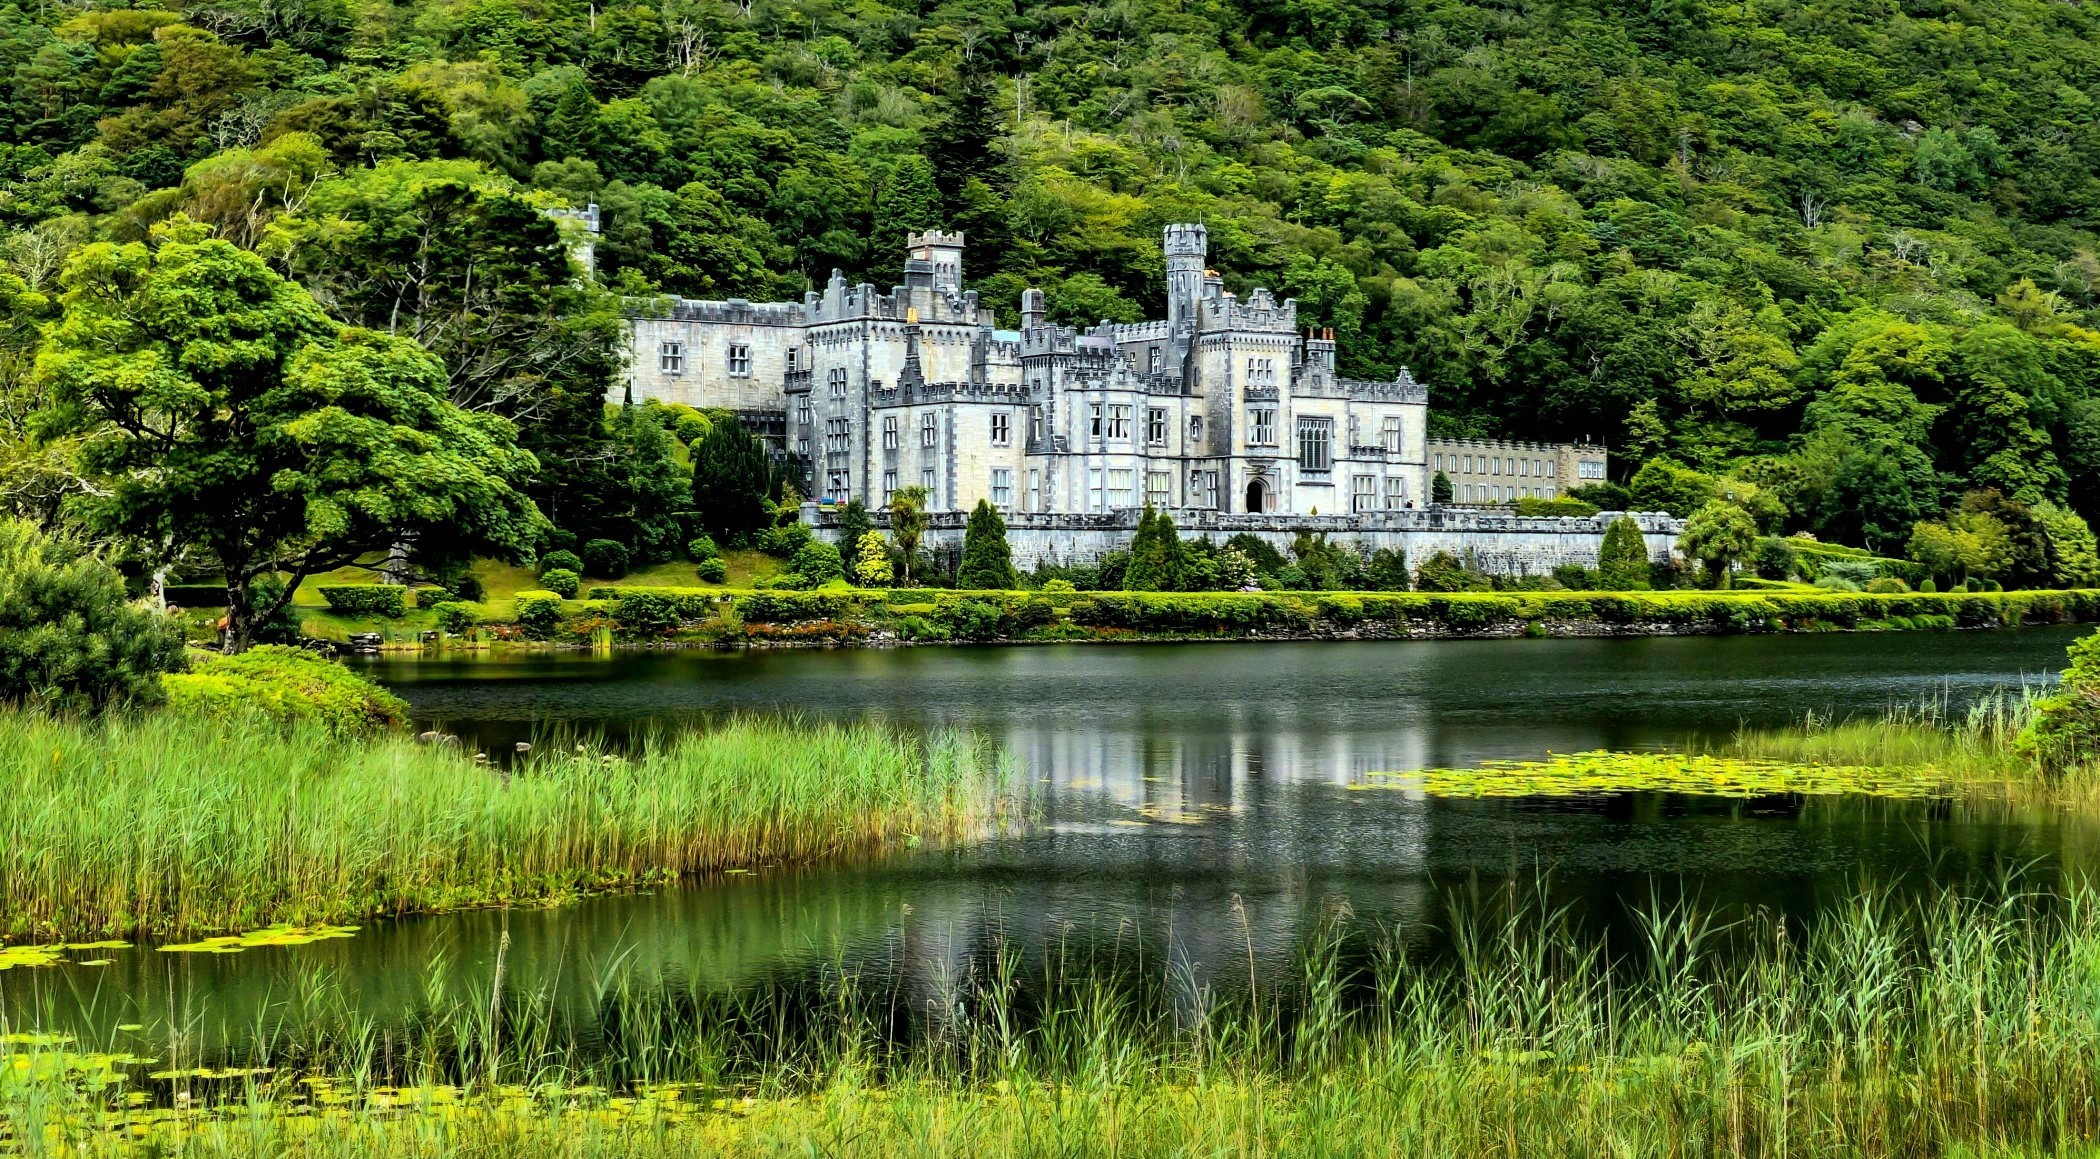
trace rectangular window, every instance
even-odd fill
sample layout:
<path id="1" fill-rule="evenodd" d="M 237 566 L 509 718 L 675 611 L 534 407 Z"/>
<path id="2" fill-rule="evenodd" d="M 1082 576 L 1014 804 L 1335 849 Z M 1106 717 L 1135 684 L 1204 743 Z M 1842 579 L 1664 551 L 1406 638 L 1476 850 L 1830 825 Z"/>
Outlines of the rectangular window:
<path id="1" fill-rule="evenodd" d="M 1159 368 L 1160 350 L 1158 346 L 1148 347 L 1148 373 L 1157 373 Z"/>
<path id="2" fill-rule="evenodd" d="M 727 372 L 732 377 L 750 377 L 753 370 L 749 344 L 732 343 L 727 346 Z"/>
<path id="3" fill-rule="evenodd" d="M 828 473 L 826 493 L 825 497 L 835 502 L 850 502 L 850 477 L 848 472 L 836 471 Z"/>
<path id="4" fill-rule="evenodd" d="M 920 427 L 922 448 L 932 448 L 938 446 L 938 433 L 936 416 L 931 413 L 922 415 Z"/>
<path id="5" fill-rule="evenodd" d="M 1400 453 L 1403 449 L 1403 420 L 1397 416 L 1389 416 L 1383 419 L 1381 436 L 1383 449 L 1389 453 Z"/>
<path id="6" fill-rule="evenodd" d="M 885 470 L 882 477 L 882 484 L 883 490 L 882 499 L 887 504 L 898 488 L 898 472 L 894 470 Z"/>
<path id="7" fill-rule="evenodd" d="M 1028 474 L 1027 493 L 1024 498 L 1031 511 L 1042 511 L 1040 469 L 1030 469 Z"/>
<path id="8" fill-rule="evenodd" d="M 936 491 L 937 479 L 935 467 L 927 466 L 922 469 L 921 478 L 921 485 L 925 490 L 930 503 Z"/>
<path id="9" fill-rule="evenodd" d="M 1388 510 L 1396 510 L 1404 508 L 1406 504 L 1406 486 L 1404 477 L 1387 477 L 1384 482 L 1384 507 Z"/>
<path id="10" fill-rule="evenodd" d="M 1604 463 L 1599 461 L 1583 461 L 1578 464 L 1578 477 L 1588 479 L 1604 479 Z"/>
<path id="11" fill-rule="evenodd" d="M 1103 430 L 1102 413 L 1103 409 L 1101 403 L 1089 403 L 1090 425 L 1090 437 L 1097 439 L 1102 438 Z"/>
<path id="12" fill-rule="evenodd" d="M 990 438 L 993 446 L 1008 446 L 1011 442 L 1011 416 L 1008 412 L 998 411 L 990 415 Z"/>
<path id="13" fill-rule="evenodd" d="M 1365 512 L 1374 509 L 1374 476 L 1358 475 L 1352 477 L 1352 512 Z"/>
<path id="14" fill-rule="evenodd" d="M 684 343 L 676 341 L 663 341 L 659 348 L 659 365 L 662 373 L 673 375 L 682 373 L 685 358 Z"/>
<path id="15" fill-rule="evenodd" d="M 1012 470 L 1004 468 L 994 468 L 991 473 L 991 500 L 994 505 L 1003 508 L 1010 507 L 1012 502 Z"/>
<path id="16" fill-rule="evenodd" d="M 883 418 L 882 437 L 882 449 L 887 450 L 896 450 L 899 446 L 899 436 L 897 415 L 888 415 Z"/>
<path id="17" fill-rule="evenodd" d="M 1332 420 L 1327 418 L 1303 418 L 1298 421 L 1298 460 L 1301 471 L 1324 473 L 1331 470 L 1333 426 Z"/>
<path id="18" fill-rule="evenodd" d="M 1250 412 L 1250 431 L 1248 439 L 1250 445 L 1263 446 L 1272 446 L 1276 444 L 1275 411 L 1267 409 L 1258 409 Z"/>
<path id="19" fill-rule="evenodd" d="M 1123 405 L 1109 406 L 1107 437 L 1113 439 L 1126 439 L 1130 437 L 1131 406 Z"/>
<path id="20" fill-rule="evenodd" d="M 1473 457 L 1469 455 L 1463 457 L 1463 462 L 1462 473 L 1472 473 L 1473 469 Z"/>
<path id="21" fill-rule="evenodd" d="M 825 428 L 825 451 L 835 453 L 842 453 L 850 450 L 851 432 L 851 419 L 826 419 Z"/>
<path id="22" fill-rule="evenodd" d="M 847 371 L 843 368 L 833 368 L 827 372 L 827 385 L 830 398 L 845 398 L 847 393 Z"/>
<path id="23" fill-rule="evenodd" d="M 1553 478 L 1557 476 L 1557 460 L 1546 460 L 1544 475 L 1548 478 Z"/>
<path id="24" fill-rule="evenodd" d="M 785 353 L 785 372 L 792 374 L 797 368 L 798 354 L 798 350 L 794 348 L 789 348 Z"/>
<path id="25" fill-rule="evenodd" d="M 1168 413 L 1165 408 L 1148 408 L 1147 417 L 1147 443 L 1156 446 L 1163 446 L 1167 443 Z"/>
<path id="26" fill-rule="evenodd" d="M 813 409 L 810 400 L 805 396 L 798 401 L 798 425 L 804 427 L 810 426 L 813 421 Z"/>
<path id="27" fill-rule="evenodd" d="M 1039 406 L 1034 406 L 1029 409 L 1029 423 L 1028 438 L 1031 443 L 1041 440 L 1044 432 L 1044 421 L 1043 408 Z"/>
<path id="28" fill-rule="evenodd" d="M 1105 511 L 1104 478 L 1104 471 L 1100 468 L 1089 468 L 1088 473 L 1091 510 L 1098 511 Z"/>
<path id="29" fill-rule="evenodd" d="M 1113 469 L 1108 472 L 1109 480 L 1110 504 L 1111 508 L 1125 508 L 1135 505 L 1134 486 L 1134 469 Z"/>
<path id="30" fill-rule="evenodd" d="M 1166 471 L 1147 471 L 1147 501 L 1155 507 L 1162 508 L 1170 506 L 1172 478 L 1171 473 Z"/>
<path id="31" fill-rule="evenodd" d="M 801 437 L 797 439 L 797 453 L 800 457 L 807 458 L 810 451 L 810 440 L 806 437 Z"/>

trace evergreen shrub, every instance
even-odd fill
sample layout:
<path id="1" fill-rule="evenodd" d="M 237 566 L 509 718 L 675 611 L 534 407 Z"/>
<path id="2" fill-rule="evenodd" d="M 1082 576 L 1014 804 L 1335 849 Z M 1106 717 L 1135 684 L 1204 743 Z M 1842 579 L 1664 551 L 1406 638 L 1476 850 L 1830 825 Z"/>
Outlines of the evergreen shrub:
<path id="1" fill-rule="evenodd" d="M 406 703 L 383 688 L 338 663 L 302 649 L 281 645 L 261 645 L 235 656 L 195 653 L 188 672 L 167 674 L 161 678 L 170 712 L 221 718 L 254 712 L 282 724 L 317 724 L 338 735 L 355 735 L 400 726 L 409 718 Z"/>
<path id="2" fill-rule="evenodd" d="M 48 535 L 27 520 L 0 520 L 0 703 L 30 703 L 55 709 L 93 711 L 116 705 L 157 702 L 162 696 L 161 673 L 183 666 L 182 640 L 170 621 L 128 601 L 121 574 L 77 545 Z"/>
<path id="3" fill-rule="evenodd" d="M 318 591 L 331 610 L 341 614 L 351 616 L 379 616 L 396 620 L 407 612 L 407 588 L 396 585 L 366 584 L 362 585 L 322 585 Z"/>
<path id="4" fill-rule="evenodd" d="M 544 588 L 566 599 L 574 597 L 581 586 L 581 577 L 575 572 L 564 569 L 551 569 L 538 576 Z"/>
<path id="5" fill-rule="evenodd" d="M 518 593 L 515 599 L 517 621 L 534 638 L 546 638 L 558 626 L 562 612 L 562 597 L 552 591 L 531 590 Z"/>
<path id="6" fill-rule="evenodd" d="M 610 539 L 593 539 L 584 545 L 582 553 L 583 565 L 582 573 L 606 579 L 616 579 L 624 577 L 630 569 L 630 555 L 625 545 Z"/>
<path id="7" fill-rule="evenodd" d="M 546 553 L 538 560 L 538 574 L 557 569 L 566 570 L 582 574 L 584 570 L 583 560 L 574 552 L 563 548 Z"/>
<path id="8" fill-rule="evenodd" d="M 726 581 L 728 574 L 726 562 L 718 557 L 711 557 L 700 560 L 696 565 L 695 570 L 696 577 L 703 582 L 720 584 Z"/>

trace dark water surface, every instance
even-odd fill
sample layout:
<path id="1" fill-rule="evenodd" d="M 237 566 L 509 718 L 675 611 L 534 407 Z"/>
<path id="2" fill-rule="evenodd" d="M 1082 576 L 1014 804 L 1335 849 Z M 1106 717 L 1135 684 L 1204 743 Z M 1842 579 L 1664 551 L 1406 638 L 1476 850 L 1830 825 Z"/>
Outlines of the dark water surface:
<path id="1" fill-rule="evenodd" d="M 408 699 L 417 713 L 498 752 L 552 724 L 623 735 L 742 713 L 878 719 L 911 729 L 965 726 L 1006 747 L 1039 800 L 1040 825 L 979 848 L 904 854 L 874 864 L 757 871 L 645 896 L 599 898 L 552 910 L 481 912 L 374 925 L 350 939 L 224 956 L 120 951 L 109 966 L 0 973 L 0 1012 L 49 1024 L 192 1023 L 202 1043 L 233 1035 L 317 976 L 344 981 L 378 1025 L 405 1018 L 434 986 L 486 990 L 504 934 L 508 984 L 549 990 L 585 1010 L 610 970 L 722 991 L 843 966 L 915 985 L 967 971 L 993 943 L 1041 954 L 1107 947 L 1173 963 L 1191 986 L 1246 977 L 1249 945 L 1262 972 L 1285 969 L 1294 947 L 1335 910 L 1409 929 L 1432 948 L 1453 896 L 1513 881 L 1536 884 L 1605 937 L 1632 939 L 1627 906 L 1684 897 L 1728 914 L 1766 906 L 1805 920 L 1869 887 L 1990 889 L 2012 865 L 2039 881 L 2093 861 L 2094 834 L 2053 815 L 1945 802 L 1778 798 L 1738 801 L 1641 794 L 1582 801 L 1452 801 L 1360 787 L 1367 773 L 1597 749 L 1659 747 L 1817 716 L 1847 717 L 1935 699 L 1959 707 L 1986 693 L 2051 680 L 2075 628 L 1988 632 L 1664 639 L 939 648 L 873 651 L 667 652 L 371 659 L 367 668 Z"/>

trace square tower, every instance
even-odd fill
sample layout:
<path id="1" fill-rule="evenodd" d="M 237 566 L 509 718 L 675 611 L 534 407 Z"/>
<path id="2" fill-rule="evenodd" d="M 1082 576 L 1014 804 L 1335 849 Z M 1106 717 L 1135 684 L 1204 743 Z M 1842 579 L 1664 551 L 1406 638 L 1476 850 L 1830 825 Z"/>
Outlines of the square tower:
<path id="1" fill-rule="evenodd" d="M 937 230 L 929 230 L 923 233 L 908 233 L 907 238 L 907 260 L 923 261 L 929 264 L 932 275 L 933 289 L 960 293 L 962 283 L 964 235 L 960 232 L 945 232 Z"/>

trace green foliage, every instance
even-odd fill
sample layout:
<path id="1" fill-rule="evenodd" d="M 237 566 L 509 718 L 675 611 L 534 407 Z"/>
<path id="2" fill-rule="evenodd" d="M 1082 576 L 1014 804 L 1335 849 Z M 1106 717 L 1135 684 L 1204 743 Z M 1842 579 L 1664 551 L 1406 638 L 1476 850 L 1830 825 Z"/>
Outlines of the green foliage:
<path id="1" fill-rule="evenodd" d="M 583 560 L 574 552 L 564 549 L 544 553 L 538 560 L 538 574 L 542 575 L 551 570 L 565 570 L 581 575 L 584 570 Z"/>
<path id="2" fill-rule="evenodd" d="M 532 590 L 516 593 L 515 604 L 517 620 L 530 636 L 543 639 L 548 637 L 559 624 L 562 613 L 562 597 L 553 591 Z"/>
<path id="3" fill-rule="evenodd" d="M 1515 510 L 1518 515 L 1540 517 L 1586 517 L 1596 515 L 1600 509 L 1595 504 L 1565 495 L 1549 499 L 1529 496 L 1519 499 L 1515 505 Z"/>
<path id="4" fill-rule="evenodd" d="M 1461 592 L 1481 590 L 1487 586 L 1483 578 L 1474 574 L 1456 557 L 1448 552 L 1438 550 L 1420 564 L 1415 577 L 1415 590 L 1423 592 Z"/>
<path id="5" fill-rule="evenodd" d="M 1776 581 L 1783 581 L 1792 577 L 1796 568 L 1796 557 L 1792 548 L 1781 538 L 1769 537 L 1759 541 L 1754 554 L 1754 571 L 1759 578 Z"/>
<path id="6" fill-rule="evenodd" d="M 582 551 L 583 574 L 609 579 L 616 579 L 626 576 L 631 564 L 629 551 L 623 543 L 609 539 L 594 539 L 584 544 Z"/>
<path id="7" fill-rule="evenodd" d="M 734 546 L 747 544 L 771 523 L 771 508 L 767 498 L 773 481 L 763 444 L 731 417 L 715 423 L 692 453 L 692 507 L 701 530 L 718 542 Z"/>
<path id="8" fill-rule="evenodd" d="M 709 560 L 718 558 L 721 553 L 716 541 L 711 536 L 701 535 L 688 541 L 686 550 L 688 559 L 697 564 Z"/>
<path id="9" fill-rule="evenodd" d="M 377 616 L 393 619 L 401 618 L 407 611 L 407 589 L 397 585 L 373 584 L 325 585 L 319 588 L 319 593 L 332 610 L 345 616 Z"/>
<path id="10" fill-rule="evenodd" d="M 1711 476 L 1658 456 L 1645 462 L 1629 483 L 1629 501 L 1636 510 L 1668 512 L 1681 518 L 1688 517 L 1715 498 L 1719 487 Z"/>
<path id="11" fill-rule="evenodd" d="M 408 705 L 382 687 L 334 661 L 302 649 L 280 645 L 260 645 L 240 655 L 217 656 L 197 653 L 188 671 L 162 676 L 169 712 L 226 719 L 251 712 L 286 726 L 315 726 L 334 735 L 347 736 L 400 727 L 408 719 Z"/>
<path id="12" fill-rule="evenodd" d="M 455 601 L 438 604 L 433 611 L 439 629 L 449 635 L 462 636 L 469 634 L 478 626 L 479 618 L 471 604 Z"/>
<path id="13" fill-rule="evenodd" d="M 804 577 L 813 587 L 846 578 L 842 556 L 836 547 L 828 543 L 812 539 L 795 552 L 790 565 L 791 571 Z"/>
<path id="14" fill-rule="evenodd" d="M 564 569 L 551 569 L 541 573 L 538 578 L 545 590 L 550 591 L 565 599 L 574 598 L 581 585 L 581 577 L 578 573 Z"/>
<path id="15" fill-rule="evenodd" d="M 861 534 L 857 540 L 857 555 L 853 576 L 859 583 L 869 586 L 885 586 L 894 581 L 894 576 L 888 542 L 880 532 L 870 530 Z"/>
<path id="16" fill-rule="evenodd" d="M 1396 549 L 1379 548 L 1372 553 L 1364 575 L 1366 590 L 1402 592 L 1410 590 L 1412 583 L 1404 552 Z"/>
<path id="17" fill-rule="evenodd" d="M 1154 511 L 1149 502 L 1143 510 L 1129 550 L 1129 562 L 1123 574 L 1122 587 L 1129 591 L 1172 591 L 1181 589 L 1183 557 L 1182 545 L 1171 517 Z"/>
<path id="18" fill-rule="evenodd" d="M 704 582 L 720 584 L 726 581 L 728 574 L 727 562 L 719 557 L 709 557 L 698 562 L 695 569 L 696 578 Z"/>
<path id="19" fill-rule="evenodd" d="M 1679 550 L 1688 557 L 1701 560 L 1718 587 L 1730 587 L 1733 564 L 1754 549 L 1757 539 L 1757 528 L 1750 516 L 1737 505 L 1715 499 L 1705 504 L 1688 520 L 1679 541 Z"/>
<path id="20" fill-rule="evenodd" d="M 1267 540 L 1250 533 L 1238 533 L 1226 540 L 1225 548 L 1237 551 L 1249 559 L 1257 575 L 1274 576 L 1285 567 L 1286 561 L 1280 551 Z"/>
<path id="21" fill-rule="evenodd" d="M 2032 757 L 2045 772 L 2059 776 L 2074 769 L 2090 765 L 2100 754 L 2100 632 L 2075 641 L 2068 650 L 2069 664 L 2062 675 L 2058 690 L 2038 703 L 2032 723 L 2023 731 L 2018 742 L 2021 750 Z"/>
<path id="22" fill-rule="evenodd" d="M 129 604 L 120 574 L 76 544 L 46 534 L 26 520 L 0 518 L 0 705 L 36 705 L 60 711 L 88 711 L 160 700 L 159 674 L 183 665 L 180 633 L 154 613 Z"/>
<path id="23" fill-rule="evenodd" d="M 911 582 L 911 568 L 927 524 L 926 507 L 928 496 L 924 487 L 914 485 L 900 488 L 891 494 L 887 507 L 890 523 L 890 533 L 897 547 L 902 564 L 902 580 L 908 587 Z"/>
<path id="24" fill-rule="evenodd" d="M 1000 590 L 1013 588 L 1018 581 L 1011 562 L 1011 550 L 1006 538 L 1006 526 L 999 512 L 986 500 L 980 499 L 966 522 L 961 562 L 957 573 L 956 584 L 961 589 Z"/>
<path id="25" fill-rule="evenodd" d="M 405 337 L 336 326 L 301 287 L 277 275 L 262 259 L 179 219 L 153 227 L 149 242 L 93 244 L 75 254 L 62 276 L 63 308 L 36 366 L 49 401 L 37 421 L 44 435 L 79 438 L 79 468 L 101 482 L 77 507 L 92 525 L 161 553 L 194 552 L 227 578 L 230 651 L 242 650 L 277 606 L 257 606 L 252 585 L 265 573 L 290 575 L 281 605 L 306 576 L 342 566 L 404 540 L 425 539 L 502 554 L 538 539 L 544 521 L 520 488 L 537 464 L 517 447 L 509 421 L 452 405 L 442 364 Z"/>
<path id="26" fill-rule="evenodd" d="M 1431 499 L 1434 504 L 1447 505 L 1454 502 L 1455 491 L 1453 483 L 1445 472 L 1438 470 L 1431 479 Z"/>
<path id="27" fill-rule="evenodd" d="M 1642 590 L 1650 587 L 1650 556 L 1638 523 L 1630 517 L 1622 516 L 1608 526 L 1601 542 L 1598 555 L 1598 588 L 1609 591 L 1627 591 Z"/>

